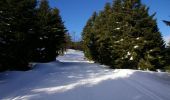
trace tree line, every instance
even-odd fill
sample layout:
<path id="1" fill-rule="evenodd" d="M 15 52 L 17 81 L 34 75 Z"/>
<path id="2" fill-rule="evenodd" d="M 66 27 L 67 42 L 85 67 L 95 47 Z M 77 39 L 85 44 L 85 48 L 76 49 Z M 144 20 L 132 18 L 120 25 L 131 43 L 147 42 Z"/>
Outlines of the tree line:
<path id="1" fill-rule="evenodd" d="M 0 3 L 0 71 L 7 70 L 26 70 L 30 69 L 29 64 L 29 62 L 47 62 L 55 60 L 58 55 L 63 53 L 66 47 L 67 37 L 69 37 L 65 34 L 67 31 L 60 15 L 59 9 L 55 8 L 51 8 L 49 5 L 48 0 L 43 0 L 39 1 L 35 0 L 1 0 Z"/>
<path id="2" fill-rule="evenodd" d="M 165 65 L 168 65 L 164 68 L 167 69 L 170 73 L 170 41 L 169 41 L 165 51 L 165 56 L 167 64 Z M 170 21 L 163 20 L 164 23 L 168 26 L 170 26 Z"/>
<path id="3" fill-rule="evenodd" d="M 156 21 L 155 17 L 155 13 L 150 15 L 148 12 L 149 8 L 145 5 L 141 3 L 141 0 L 114 0 L 113 3 L 107 3 L 102 11 L 98 12 L 94 12 L 87 22 L 83 30 L 82 35 L 83 46 L 85 55 L 88 59 L 93 60 L 99 63 L 111 66 L 111 68 L 121 68 L 149 70 L 164 69 L 164 67 L 170 65 L 168 62 L 170 61 L 169 56 L 170 56 L 167 52 L 168 50 L 165 45 L 165 43 L 159 30 Z"/>

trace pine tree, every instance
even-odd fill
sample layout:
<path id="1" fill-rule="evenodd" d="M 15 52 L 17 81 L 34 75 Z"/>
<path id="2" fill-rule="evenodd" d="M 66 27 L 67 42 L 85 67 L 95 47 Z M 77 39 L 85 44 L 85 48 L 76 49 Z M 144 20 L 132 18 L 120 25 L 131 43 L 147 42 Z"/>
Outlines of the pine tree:
<path id="1" fill-rule="evenodd" d="M 0 62 L 0 71 L 6 70 L 7 68 L 8 67 L 4 67 L 7 62 L 7 52 L 6 50 L 8 46 L 8 44 L 6 44 L 7 40 L 7 33 L 6 35 L 7 31 L 9 34 L 8 30 L 9 28 L 6 24 L 8 20 L 5 18 L 8 18 L 9 14 L 9 10 L 5 7 L 7 7 L 6 0 L 1 0 L 0 3 L 0 59 L 1 57 Z"/>
<path id="2" fill-rule="evenodd" d="M 65 51 L 66 45 L 66 33 L 67 31 L 62 20 L 61 16 L 59 14 L 59 10 L 56 8 L 51 11 L 51 16 L 49 24 L 50 26 L 50 33 L 48 35 L 48 39 L 46 43 L 47 43 L 47 52 L 49 56 L 48 57 L 48 61 L 51 61 L 56 59 L 56 55 L 57 57 L 58 55 L 63 53 Z"/>
<path id="3" fill-rule="evenodd" d="M 154 18 L 155 14 L 151 15 L 148 14 L 148 10 L 149 10 L 146 6 L 142 4 L 140 0 L 115 0 L 112 7 L 107 3 L 103 11 L 99 12 L 99 14 L 94 22 L 94 27 L 89 29 L 93 29 L 94 36 L 96 37 L 96 44 L 97 51 L 99 55 L 96 57 L 99 59 L 92 59 L 99 62 L 100 63 L 112 66 L 114 68 L 129 68 L 138 69 L 136 68 L 154 70 L 160 68 L 162 68 L 164 64 L 164 60 L 162 52 L 165 48 L 163 40 L 161 34 L 158 29 L 156 21 Z M 89 37 L 89 41 L 92 40 Z"/>
<path id="4" fill-rule="evenodd" d="M 122 7 L 121 8 L 123 9 L 121 13 L 125 16 L 120 23 L 122 27 L 120 27 L 119 31 L 121 31 L 120 34 L 122 32 L 122 35 L 119 35 L 119 38 L 115 37 L 118 39 L 115 43 L 118 45 L 116 47 L 118 51 L 117 51 L 119 56 L 116 62 L 119 66 L 121 68 L 135 68 L 136 70 L 137 66 L 140 68 L 141 68 L 140 63 L 142 63 L 146 62 L 145 67 L 147 67 L 143 69 L 151 69 L 162 68 L 162 66 L 163 62 L 161 52 L 163 48 L 164 50 L 164 45 L 162 37 L 160 33 L 156 24 L 156 20 L 153 19 L 154 15 L 154 14 L 150 16 L 149 17 L 148 10 L 145 6 L 141 4 L 140 0 L 127 0 L 122 3 Z"/>
<path id="5" fill-rule="evenodd" d="M 29 69 L 28 63 L 33 61 L 33 62 L 37 61 L 44 62 L 55 60 L 56 56 L 60 54 L 65 50 L 66 46 L 66 30 L 63 22 L 60 15 L 59 16 L 59 11 L 57 8 L 51 9 L 48 4 L 48 0 L 42 0 L 38 6 L 37 5 L 37 0 L 1 0 L 0 3 L 0 53 L 0 57 L 4 59 L 0 59 L 0 71 L 3 70 L 25 70 Z"/>
<path id="6" fill-rule="evenodd" d="M 51 10 L 48 4 L 48 1 L 46 0 L 41 0 L 39 7 L 36 12 L 36 20 L 35 24 L 36 22 L 35 28 L 36 26 L 36 31 L 35 29 L 36 33 L 35 36 L 33 38 L 34 45 L 31 56 L 32 57 L 31 60 L 36 62 L 37 61 L 43 61 L 45 59 L 46 55 L 44 51 L 45 49 L 45 45 L 44 45 L 46 41 L 44 41 L 44 37 L 45 39 L 49 37 L 45 36 L 47 35 L 49 30 L 48 23 L 50 19 L 50 10 Z"/>
<path id="7" fill-rule="evenodd" d="M 170 71 L 170 61 L 169 63 L 170 59 L 170 40 L 166 48 L 165 53 L 166 64 L 165 69 L 169 71 Z M 170 21 L 167 21 L 163 20 L 163 21 L 166 25 L 170 26 Z"/>
<path id="8" fill-rule="evenodd" d="M 166 59 L 165 70 L 169 72 L 170 72 L 170 61 L 169 63 L 170 59 L 170 42 L 169 42 L 164 52 L 165 54 L 165 61 Z"/>
<path id="9" fill-rule="evenodd" d="M 98 62 L 103 63 L 101 64 L 111 65 L 111 58 L 112 58 L 110 50 L 110 41 L 111 29 L 110 31 L 111 23 L 110 24 L 111 20 L 110 20 L 112 16 L 111 17 L 112 12 L 111 5 L 110 3 L 106 3 L 104 10 L 100 12 L 98 17 L 96 18 L 95 27 L 94 27 L 97 39 L 98 49 L 99 57 Z"/>
<path id="10" fill-rule="evenodd" d="M 170 61 L 169 63 L 170 59 L 170 40 L 167 47 L 167 62 L 170 66 Z"/>
<path id="11" fill-rule="evenodd" d="M 28 69 L 28 64 L 29 60 L 28 59 L 29 57 L 28 52 L 29 52 L 27 44 L 27 38 L 29 34 L 29 32 L 32 27 L 31 25 L 33 21 L 32 21 L 34 14 L 34 10 L 36 6 L 36 0 L 4 0 L 0 1 L 1 8 L 1 12 L 0 19 L 1 20 L 0 27 L 1 32 L 0 33 L 1 42 L 0 44 L 1 46 L 0 51 L 1 53 L 0 57 L 4 59 L 0 61 L 1 65 L 0 66 L 6 66 L 2 69 L 20 70 L 24 70 Z"/>
<path id="12" fill-rule="evenodd" d="M 111 19 L 112 18 L 110 22 L 111 22 L 111 25 L 109 26 L 113 26 L 111 28 L 111 35 L 109 35 L 110 37 L 111 43 L 110 47 L 111 51 L 110 50 L 112 57 L 113 55 L 112 60 L 112 64 L 114 65 L 111 65 L 115 67 L 113 68 L 120 68 L 122 67 L 118 64 L 122 64 L 123 63 L 119 63 L 118 59 L 122 57 L 118 57 L 123 53 L 118 51 L 122 50 L 124 49 L 119 49 L 117 48 L 120 39 L 122 42 L 123 38 L 122 40 L 121 37 L 123 33 L 121 30 L 122 26 L 125 26 L 121 24 L 125 24 L 123 22 L 124 13 L 122 11 L 122 0 L 116 0 L 113 2 L 112 9 L 112 13 L 111 17 L 112 15 Z"/>
<path id="13" fill-rule="evenodd" d="M 96 43 L 96 39 L 94 31 L 94 25 L 97 15 L 97 14 L 95 11 L 92 16 L 87 22 L 85 27 L 84 28 L 82 33 L 83 45 L 85 56 L 90 60 L 97 60 L 98 52 L 97 53 Z"/>
<path id="14" fill-rule="evenodd" d="M 35 42 L 34 49 L 32 55 L 32 60 L 34 61 L 43 62 L 47 62 L 55 60 L 56 56 L 60 54 L 65 50 L 66 44 L 66 30 L 64 26 L 64 24 L 62 20 L 60 15 L 59 14 L 59 10 L 56 8 L 53 9 L 49 7 L 48 1 L 46 0 L 41 0 L 39 7 L 37 10 L 37 16 L 36 14 L 37 20 L 36 24 L 37 22 L 36 28 L 37 26 L 36 30 L 37 34 L 34 38 Z"/>

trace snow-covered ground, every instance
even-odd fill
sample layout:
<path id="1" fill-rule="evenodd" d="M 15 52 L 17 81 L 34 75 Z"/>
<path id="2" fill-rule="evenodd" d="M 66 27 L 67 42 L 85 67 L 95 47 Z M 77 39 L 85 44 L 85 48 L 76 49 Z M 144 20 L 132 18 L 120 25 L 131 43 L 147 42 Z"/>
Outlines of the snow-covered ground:
<path id="1" fill-rule="evenodd" d="M 125 69 L 118 69 L 114 70 L 108 69 L 105 66 L 89 62 L 89 61 L 85 60 L 82 52 L 73 50 L 69 50 L 66 54 L 57 58 L 57 61 L 52 62 L 48 63 L 41 63 L 36 65 L 34 69 L 26 72 L 16 72 L 18 71 L 0 73 L 0 100 L 170 100 L 170 75 L 166 73 L 147 72 Z"/>

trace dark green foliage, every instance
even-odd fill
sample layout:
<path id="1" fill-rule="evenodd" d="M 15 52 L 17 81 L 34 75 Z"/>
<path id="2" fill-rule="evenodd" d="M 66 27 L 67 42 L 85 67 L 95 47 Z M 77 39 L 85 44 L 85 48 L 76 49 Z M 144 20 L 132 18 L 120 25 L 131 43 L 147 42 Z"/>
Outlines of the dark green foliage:
<path id="1" fill-rule="evenodd" d="M 28 42 L 27 38 L 29 34 L 29 30 L 33 28 L 32 27 L 33 19 L 35 11 L 34 9 L 36 5 L 36 0 L 1 0 L 0 3 L 0 8 L 1 12 L 0 17 L 0 39 L 1 39 L 0 43 L 1 47 L 0 49 L 1 55 L 0 53 L 1 60 L 0 62 L 3 67 L 4 70 L 8 69 L 27 70 L 28 68 L 28 61 L 29 63 L 28 54 L 29 50 L 28 49 Z"/>
<path id="2" fill-rule="evenodd" d="M 141 4 L 140 0 L 115 0 L 112 7 L 111 8 L 109 3 L 107 3 L 103 11 L 100 12 L 93 22 L 93 26 L 90 26 L 88 21 L 87 23 L 84 30 L 83 31 L 83 38 L 85 46 L 85 54 L 88 50 L 88 52 L 91 52 L 86 55 L 89 59 L 89 55 L 94 60 L 100 63 L 104 64 L 109 65 L 113 68 L 118 68 L 147 69 L 154 70 L 159 68 L 161 69 L 165 63 L 164 58 L 162 52 L 165 49 L 164 42 L 160 33 L 158 29 L 156 21 L 154 18 L 155 14 L 151 15 L 148 14 L 148 10 L 149 10 L 145 5 Z M 85 42 L 92 41 L 93 37 L 95 37 L 95 46 L 92 45 L 92 47 L 87 47 L 87 43 Z M 89 48 L 96 48 L 97 52 Z M 95 53 L 99 55 L 91 55 Z"/>
<path id="3" fill-rule="evenodd" d="M 95 27 L 95 34 L 97 38 L 97 44 L 95 44 L 99 47 L 97 47 L 98 55 L 98 62 L 102 63 L 103 64 L 112 65 L 110 64 L 111 62 L 111 58 L 110 45 L 111 41 L 110 43 L 110 37 L 112 34 L 110 28 L 111 30 L 110 26 L 111 28 L 111 17 L 112 11 L 110 3 L 106 3 L 104 10 L 105 11 L 101 11 L 96 19 L 94 29 Z"/>
<path id="4" fill-rule="evenodd" d="M 167 58 L 167 62 L 170 66 L 170 43 L 169 41 L 167 48 L 166 47 Z"/>
<path id="5" fill-rule="evenodd" d="M 170 42 L 169 42 L 167 47 L 165 51 L 165 55 L 166 63 L 165 69 L 169 72 L 170 72 Z"/>
<path id="6" fill-rule="evenodd" d="M 83 44 L 82 41 L 74 42 L 71 41 L 68 48 L 69 49 L 81 50 L 82 52 L 83 48 Z"/>
<path id="7" fill-rule="evenodd" d="M 55 60 L 56 56 L 62 53 L 65 49 L 66 43 L 65 36 L 66 31 L 63 23 L 61 18 L 59 14 L 59 10 L 56 8 L 52 9 L 50 8 L 47 0 L 43 0 L 40 2 L 40 6 L 37 11 L 37 27 L 35 39 L 35 46 L 34 50 L 32 54 L 33 54 L 32 59 L 34 61 L 43 62 L 47 62 Z"/>
<path id="8" fill-rule="evenodd" d="M 29 68 L 29 62 L 35 61 L 39 61 L 44 62 L 55 60 L 55 57 L 60 54 L 65 50 L 66 42 L 66 36 L 65 32 L 66 32 L 64 25 L 61 18 L 59 14 L 59 10 L 57 8 L 51 9 L 48 4 L 48 0 L 43 0 L 41 1 L 39 6 L 37 5 L 37 1 L 35 0 L 1 0 L 0 3 L 0 59 L 0 71 L 5 70 L 28 70 Z"/>
<path id="9" fill-rule="evenodd" d="M 82 35 L 83 41 L 83 45 L 85 56 L 90 60 L 94 60 L 94 58 L 92 57 L 96 56 L 95 58 L 97 59 L 98 54 L 97 56 L 96 39 L 97 40 L 94 34 L 95 34 L 93 29 L 94 25 L 97 15 L 97 14 L 95 11 L 92 16 L 87 22 L 86 26 L 84 27 Z"/>
<path id="10" fill-rule="evenodd" d="M 116 38 L 118 39 L 116 44 L 117 44 L 116 48 L 120 51 L 118 51 L 119 58 L 117 60 L 116 58 L 116 63 L 119 65 L 123 63 L 123 65 L 121 68 L 123 67 L 128 68 L 136 68 L 134 69 L 140 68 L 139 64 L 137 64 L 141 61 L 145 61 L 146 63 L 151 65 L 155 67 L 145 66 L 146 68 L 144 69 L 151 69 L 151 70 L 164 67 L 163 66 L 163 62 L 161 52 L 164 48 L 164 43 L 161 35 L 158 30 L 158 28 L 156 24 L 156 21 L 153 19 L 154 15 L 154 14 L 150 16 L 148 14 L 148 8 L 147 8 L 139 2 L 141 1 L 139 0 L 127 0 L 123 3 L 122 4 L 122 10 L 118 13 L 122 13 L 123 16 L 126 16 L 118 23 L 121 24 L 120 27 L 119 27 L 122 35 L 120 35 Z M 130 67 L 125 67 L 125 65 L 127 65 Z"/>
<path id="11" fill-rule="evenodd" d="M 165 69 L 169 71 L 170 73 L 170 40 L 169 42 L 164 53 L 165 53 L 166 65 Z M 166 20 L 162 21 L 167 25 L 170 26 L 170 21 L 164 21 Z"/>
<path id="12" fill-rule="evenodd" d="M 75 39 L 71 39 L 70 33 L 67 33 L 66 36 L 66 48 L 68 49 L 72 49 L 79 50 L 83 51 L 83 42 L 81 41 L 75 41 Z"/>

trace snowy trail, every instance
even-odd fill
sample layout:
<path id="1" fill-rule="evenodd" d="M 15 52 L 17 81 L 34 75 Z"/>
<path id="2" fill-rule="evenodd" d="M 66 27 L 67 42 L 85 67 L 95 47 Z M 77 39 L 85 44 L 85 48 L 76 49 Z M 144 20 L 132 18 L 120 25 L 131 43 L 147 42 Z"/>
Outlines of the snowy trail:
<path id="1" fill-rule="evenodd" d="M 105 66 L 89 62 L 89 61 L 85 60 L 82 52 L 73 50 L 68 50 L 65 55 L 57 58 L 57 61 L 42 64 L 42 63 L 36 65 L 35 69 L 30 71 L 24 72 L 16 72 L 18 71 L 10 72 L 6 72 L 0 73 L 0 100 L 170 100 L 170 75 L 166 73 L 147 72 L 125 69 L 118 69 L 114 70 L 108 69 Z"/>

